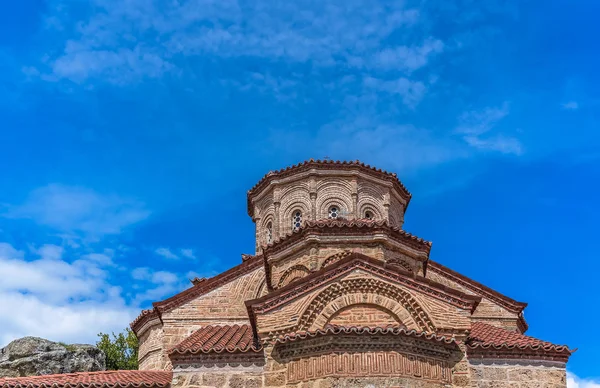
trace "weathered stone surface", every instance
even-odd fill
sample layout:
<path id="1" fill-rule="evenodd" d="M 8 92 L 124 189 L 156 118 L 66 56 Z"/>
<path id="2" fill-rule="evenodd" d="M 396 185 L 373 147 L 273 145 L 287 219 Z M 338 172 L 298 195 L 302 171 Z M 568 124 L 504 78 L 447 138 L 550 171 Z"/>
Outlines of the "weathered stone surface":
<path id="1" fill-rule="evenodd" d="M 15 377 L 89 371 L 100 371 L 105 369 L 105 356 L 103 352 L 94 346 L 81 344 L 65 345 L 36 337 L 25 337 L 11 342 L 4 348 L 0 350 L 0 377 Z"/>

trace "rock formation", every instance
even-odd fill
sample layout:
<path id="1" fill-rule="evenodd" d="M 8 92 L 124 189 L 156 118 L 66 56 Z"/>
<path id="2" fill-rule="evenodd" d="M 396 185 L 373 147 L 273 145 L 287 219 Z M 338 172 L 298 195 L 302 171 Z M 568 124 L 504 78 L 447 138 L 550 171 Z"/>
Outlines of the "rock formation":
<path id="1" fill-rule="evenodd" d="M 24 337 L 13 341 L 0 350 L 0 377 L 15 377 L 77 372 L 100 371 L 105 370 L 105 355 L 101 350 L 91 345 L 79 344 L 67 345 L 36 337 Z"/>

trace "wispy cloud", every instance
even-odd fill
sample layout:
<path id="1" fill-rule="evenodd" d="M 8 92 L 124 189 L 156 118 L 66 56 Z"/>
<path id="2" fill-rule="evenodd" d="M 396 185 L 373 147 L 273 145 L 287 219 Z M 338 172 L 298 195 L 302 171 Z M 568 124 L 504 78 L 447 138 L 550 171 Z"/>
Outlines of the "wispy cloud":
<path id="1" fill-rule="evenodd" d="M 179 256 L 174 253 L 168 248 L 164 247 L 159 247 L 161 248 L 157 248 L 154 252 L 158 255 L 161 256 L 166 259 L 175 260 L 179 259 Z"/>
<path id="2" fill-rule="evenodd" d="M 256 3 L 227 0 L 218 2 L 211 0 L 186 0 L 174 2 L 150 2 L 143 0 L 120 2 L 98 0 L 92 1 L 95 12 L 82 12 L 80 20 L 72 19 L 76 12 L 65 12 L 74 6 L 71 0 L 56 0 L 46 18 L 49 31 L 58 30 L 62 36 L 69 36 L 62 48 L 56 47 L 58 54 L 45 59 L 40 67 L 49 66 L 40 73 L 48 80 L 68 79 L 77 82 L 99 78 L 118 84 L 137 81 L 143 78 L 157 78 L 168 72 L 177 70 L 177 56 L 215 56 L 223 59 L 245 57 L 251 57 L 296 63 L 310 63 L 314 66 L 325 67 L 336 65 L 371 67 L 386 70 L 404 70 L 409 72 L 424 66 L 432 55 L 441 52 L 444 44 L 433 36 L 387 47 L 386 39 L 399 29 L 412 27 L 419 23 L 419 10 L 405 7 L 403 2 L 380 4 L 358 0 L 318 3 L 307 1 L 281 3 L 277 2 Z M 368 64 L 363 58 L 373 58 Z"/>
<path id="3" fill-rule="evenodd" d="M 142 203 L 114 195 L 103 195 L 87 188 L 51 184 L 33 191 L 23 204 L 9 206 L 7 211 L 3 215 L 9 218 L 24 218 L 31 219 L 38 223 L 52 228 L 59 232 L 75 234 L 90 238 L 99 238 L 105 235 L 119 234 L 126 228 L 147 218 L 150 213 Z"/>
<path id="4" fill-rule="evenodd" d="M 468 145 L 481 150 L 497 151 L 506 154 L 510 154 L 519 155 L 523 153 L 523 147 L 521 143 L 517 138 L 493 131 L 499 122 L 509 114 L 509 105 L 506 101 L 501 107 L 488 107 L 481 110 L 473 110 L 462 113 L 459 117 L 459 123 L 455 131 L 457 134 L 461 135 L 463 139 Z"/>
<path id="5" fill-rule="evenodd" d="M 416 46 L 400 46 L 383 49 L 374 56 L 372 65 L 378 68 L 389 70 L 400 70 L 410 72 L 417 70 L 425 66 L 433 55 L 443 52 L 444 45 L 442 41 L 437 39 L 429 38 L 420 45 Z"/>
<path id="6" fill-rule="evenodd" d="M 185 276 L 166 271 L 157 271 L 147 267 L 140 267 L 134 269 L 131 273 L 132 278 L 139 281 L 143 281 L 143 288 L 140 288 L 140 292 L 134 298 L 135 304 L 139 304 L 148 301 L 154 301 L 164 297 L 172 295 L 181 290 L 190 286 L 188 278 Z"/>
<path id="7" fill-rule="evenodd" d="M 426 91 L 426 87 L 421 81 L 412 81 L 404 77 L 392 80 L 384 80 L 366 76 L 363 81 L 364 85 L 367 89 L 373 89 L 379 92 L 388 93 L 394 95 L 399 95 L 402 99 L 403 103 L 409 107 L 414 108 L 422 99 Z"/>
<path id="8" fill-rule="evenodd" d="M 571 372 L 567 372 L 567 388 L 600 388 L 600 380 L 596 380 L 580 378 Z"/>
<path id="9" fill-rule="evenodd" d="M 578 110 L 579 108 L 579 103 L 575 101 L 571 101 L 561 105 L 563 110 Z"/>
<path id="10" fill-rule="evenodd" d="M 182 256 L 191 259 L 196 259 L 196 257 L 193 250 L 191 249 L 181 249 L 180 251 Z"/>

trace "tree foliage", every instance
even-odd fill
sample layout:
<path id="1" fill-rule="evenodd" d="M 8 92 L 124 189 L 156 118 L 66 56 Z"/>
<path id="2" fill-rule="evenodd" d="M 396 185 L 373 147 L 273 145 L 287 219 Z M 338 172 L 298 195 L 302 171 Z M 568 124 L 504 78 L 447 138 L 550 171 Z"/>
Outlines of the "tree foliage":
<path id="1" fill-rule="evenodd" d="M 98 334 L 100 339 L 97 343 L 96 346 L 104 352 L 106 357 L 106 370 L 138 370 L 138 339 L 131 329 L 126 328 L 125 331 L 118 334 L 112 333 L 112 339 L 108 334 L 102 333 Z"/>

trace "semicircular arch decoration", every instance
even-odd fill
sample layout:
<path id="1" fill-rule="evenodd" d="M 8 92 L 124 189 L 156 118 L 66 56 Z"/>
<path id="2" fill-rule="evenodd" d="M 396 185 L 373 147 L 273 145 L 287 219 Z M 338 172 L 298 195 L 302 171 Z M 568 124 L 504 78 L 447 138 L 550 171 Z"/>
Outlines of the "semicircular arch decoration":
<path id="1" fill-rule="evenodd" d="M 329 256 L 324 260 L 320 268 L 323 268 L 332 264 L 351 254 L 352 252 L 348 250 L 344 250 L 344 251 L 339 252 Z"/>
<path id="2" fill-rule="evenodd" d="M 278 281 L 277 288 L 280 288 L 286 285 L 291 283 L 293 281 L 306 276 L 311 273 L 309 269 L 305 266 L 300 264 L 297 264 L 287 269 L 281 276 Z"/>
<path id="3" fill-rule="evenodd" d="M 369 278 L 358 278 L 345 280 L 332 284 L 320 292 L 310 303 L 302 314 L 298 322 L 298 330 L 308 330 L 314 328 L 315 320 L 320 319 L 319 324 L 326 323 L 326 318 L 320 318 L 320 316 L 332 315 L 339 309 L 339 305 L 331 311 L 325 311 L 325 309 L 332 306 L 332 302 L 336 300 L 344 300 L 343 296 L 349 294 L 368 295 L 381 296 L 395 301 L 403 307 L 414 321 L 417 328 L 422 331 L 431 332 L 435 332 L 435 326 L 431 319 L 427 313 L 410 293 L 390 284 L 377 279 Z M 378 304 L 377 299 L 373 299 L 375 304 Z M 405 316 L 403 321 L 408 324 Z"/>
<path id="4" fill-rule="evenodd" d="M 313 327 L 324 328 L 330 325 L 338 326 L 381 327 L 386 327 L 390 325 L 401 328 L 418 329 L 416 324 L 405 308 L 392 299 L 374 294 L 353 294 L 346 295 L 333 301 L 328 306 L 335 305 L 336 309 L 331 316 L 327 314 L 328 308 L 323 311 L 322 318 L 320 317 L 313 323 Z M 406 321 L 409 327 L 404 323 Z"/>
<path id="5" fill-rule="evenodd" d="M 386 261 L 386 264 L 390 266 L 391 267 L 395 267 L 403 269 L 410 272 L 414 272 L 412 268 L 408 262 L 402 259 L 398 258 L 393 258 Z"/>

